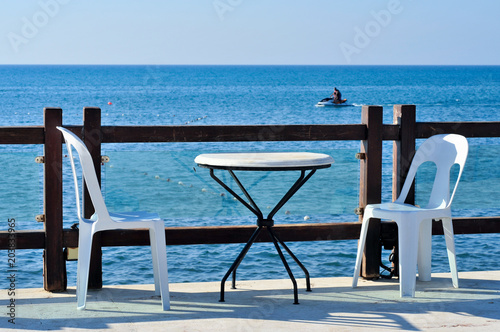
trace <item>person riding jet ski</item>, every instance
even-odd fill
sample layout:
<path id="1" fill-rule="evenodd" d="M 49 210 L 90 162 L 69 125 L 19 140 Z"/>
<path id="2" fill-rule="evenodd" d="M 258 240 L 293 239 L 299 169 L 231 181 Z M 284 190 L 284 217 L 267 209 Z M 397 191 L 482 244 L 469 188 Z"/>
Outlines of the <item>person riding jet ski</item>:
<path id="1" fill-rule="evenodd" d="M 342 99 L 341 92 L 335 87 L 333 93 L 329 96 L 331 97 L 325 98 L 323 99 L 316 104 L 317 107 L 328 106 L 348 106 L 350 105 L 346 104 L 347 99 Z"/>
<path id="2" fill-rule="evenodd" d="M 334 88 L 334 92 L 329 96 L 332 97 L 333 97 L 333 101 L 336 105 L 337 104 L 341 103 L 342 99 L 341 98 L 341 93 L 335 86 Z"/>

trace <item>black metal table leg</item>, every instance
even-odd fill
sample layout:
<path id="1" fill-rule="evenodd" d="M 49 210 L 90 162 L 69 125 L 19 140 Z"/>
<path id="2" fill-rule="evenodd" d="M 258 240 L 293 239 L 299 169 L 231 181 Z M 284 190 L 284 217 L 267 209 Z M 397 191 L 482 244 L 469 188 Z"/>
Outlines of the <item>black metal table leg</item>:
<path id="1" fill-rule="evenodd" d="M 248 203 L 237 194 L 228 186 L 221 180 L 216 176 L 213 169 L 210 169 L 210 173 L 211 177 L 225 189 L 234 197 L 244 205 L 248 209 L 257 216 L 258 219 L 261 220 L 263 219 L 263 214 L 255 203 L 250 196 L 234 173 L 230 170 L 227 170 L 233 178 L 241 189 L 245 195 L 249 200 L 250 204 Z"/>
<path id="2" fill-rule="evenodd" d="M 271 227 L 267 228 L 274 238 L 279 242 L 288 253 L 290 256 L 304 272 L 306 280 L 306 291 L 312 291 L 310 285 L 310 276 L 308 271 L 305 267 L 300 261 L 292 252 L 284 242 L 279 239 L 279 238 Z"/>
<path id="3" fill-rule="evenodd" d="M 262 229 L 260 225 L 254 232 L 244 247 L 223 278 L 221 282 L 221 285 L 220 298 L 219 302 L 224 302 L 224 286 L 226 281 L 229 276 L 239 265 L 248 251 L 258 235 Z"/>
<path id="4" fill-rule="evenodd" d="M 297 283 L 289 266 L 280 248 L 279 247 L 278 243 L 271 229 L 271 227 L 267 227 L 275 247 L 280 257 L 285 268 L 288 273 L 293 285 L 294 291 L 294 303 L 292 304 L 299 304 L 298 299 L 298 292 Z"/>
<path id="5" fill-rule="evenodd" d="M 317 170 L 313 169 L 305 177 L 305 170 L 301 170 L 301 174 L 294 184 L 292 186 L 288 191 L 276 205 L 273 209 L 268 215 L 268 219 L 272 219 L 272 218 L 295 193 L 300 189 L 302 185 L 308 181 L 309 179 L 316 171 Z"/>

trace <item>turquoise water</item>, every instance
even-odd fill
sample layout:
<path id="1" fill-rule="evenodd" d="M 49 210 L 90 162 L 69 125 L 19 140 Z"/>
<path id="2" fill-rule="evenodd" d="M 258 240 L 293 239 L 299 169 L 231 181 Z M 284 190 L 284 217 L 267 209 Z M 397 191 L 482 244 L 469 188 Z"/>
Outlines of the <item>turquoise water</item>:
<path id="1" fill-rule="evenodd" d="M 500 121 L 500 67 L 310 66 L 0 66 L 0 126 L 42 125 L 44 107 L 62 107 L 65 125 L 81 124 L 83 106 L 96 106 L 102 108 L 102 125 L 194 125 L 235 124 L 360 124 L 361 105 L 384 105 L 384 122 L 392 124 L 392 105 L 397 104 L 417 104 L 417 121 Z M 321 222 L 334 220 L 339 222 L 356 220 L 353 210 L 358 205 L 359 165 L 354 156 L 359 149 L 359 142 L 343 142 L 281 142 L 138 144 L 105 144 L 102 152 L 112 160 L 104 166 L 103 188 L 109 208 L 114 211 L 136 209 L 157 211 L 169 226 L 254 224 L 254 217 L 228 195 L 210 178 L 207 170 L 196 167 L 193 161 L 196 154 L 213 151 L 268 150 L 303 150 L 327 153 L 334 157 L 335 163 L 331 168 L 319 171 L 275 217 L 277 223 Z M 0 146 L 0 206 L 2 213 L 1 230 L 7 229 L 7 219 L 16 219 L 16 229 L 43 229 L 43 225 L 34 221 L 34 216 L 42 212 L 42 167 L 34 162 L 35 156 L 44 154 L 41 146 Z M 454 203 L 454 216 L 499 215 L 498 192 L 500 177 L 498 139 L 469 139 L 471 146 L 468 163 Z M 212 281 L 221 279 L 242 245 L 216 245 L 168 246 L 170 278 L 172 282 Z M 318 242 L 290 243 L 290 247 L 309 269 L 312 277 L 350 276 L 354 265 L 356 241 L 326 241 Z M 142 247 L 104 248 L 104 284 L 153 283 L 148 247 Z M 499 235 L 456 235 L 459 271 L 498 269 Z M 240 279 L 287 278 L 271 244 L 255 244 L 238 272 Z M 241 174 L 242 179 L 265 212 L 274 204 L 295 178 L 288 173 Z M 17 251 L 18 287 L 42 287 L 42 250 Z M 65 159 L 64 172 L 64 224 L 69 228 L 75 221 L 74 197 L 69 164 Z M 334 86 L 340 89 L 349 106 L 338 108 L 319 108 L 314 106 L 317 101 L 330 95 Z M 391 142 L 384 144 L 384 200 L 391 199 Z M 443 239 L 435 236 L 433 272 L 448 271 Z M 68 285 L 75 285 L 76 262 L 68 262 Z M 417 184 L 417 200 L 422 199 L 420 194 L 429 180 L 421 179 Z M 5 253 L 1 266 L 6 271 L 9 262 Z"/>

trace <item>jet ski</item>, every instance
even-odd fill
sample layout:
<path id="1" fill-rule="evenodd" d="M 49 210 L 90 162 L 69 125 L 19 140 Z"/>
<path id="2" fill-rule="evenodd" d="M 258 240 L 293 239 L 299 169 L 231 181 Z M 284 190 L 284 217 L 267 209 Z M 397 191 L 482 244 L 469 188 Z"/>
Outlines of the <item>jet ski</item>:
<path id="1" fill-rule="evenodd" d="M 345 104 L 347 100 L 348 99 L 343 99 L 337 102 L 334 102 L 333 98 L 325 98 L 323 99 L 314 106 L 320 107 L 329 106 L 350 106 L 347 104 Z"/>

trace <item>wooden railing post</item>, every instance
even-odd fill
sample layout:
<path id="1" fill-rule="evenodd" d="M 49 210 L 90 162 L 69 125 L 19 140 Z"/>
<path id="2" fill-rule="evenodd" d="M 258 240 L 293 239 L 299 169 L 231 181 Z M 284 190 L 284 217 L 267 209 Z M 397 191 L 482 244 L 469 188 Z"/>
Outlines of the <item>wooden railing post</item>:
<path id="1" fill-rule="evenodd" d="M 400 125 L 400 137 L 399 141 L 394 141 L 393 148 L 393 176 L 392 197 L 395 201 L 399 195 L 409 170 L 410 164 L 415 153 L 416 129 L 415 131 L 416 119 L 416 109 L 415 105 L 394 105 L 393 113 L 394 115 L 394 119 L 393 123 Z M 413 184 L 407 196 L 406 203 L 410 204 L 414 204 L 415 200 L 415 188 Z"/>
<path id="2" fill-rule="evenodd" d="M 44 132 L 45 136 L 44 147 L 44 187 L 43 191 L 44 201 L 44 217 L 45 215 L 44 229 L 45 243 L 43 264 L 44 274 L 44 289 L 53 292 L 58 292 L 65 291 L 67 286 L 66 271 L 66 264 L 63 253 L 63 205 L 62 164 L 62 145 L 63 141 L 62 134 L 55 128 L 62 125 L 62 109 L 58 108 L 44 108 Z"/>
<path id="3" fill-rule="evenodd" d="M 83 140 L 87 147 L 92 157 L 99 183 L 101 183 L 101 144 L 102 140 L 101 125 L 101 108 L 85 107 L 83 111 Z M 98 289 L 102 288 L 102 249 L 101 233 L 94 234 L 89 275 L 89 282 L 88 287 L 91 289 Z M 90 218 L 94 212 L 94 208 L 91 201 L 90 196 L 86 188 L 85 187 L 84 196 L 84 214 L 85 218 Z"/>
<path id="4" fill-rule="evenodd" d="M 359 206 L 362 210 L 368 204 L 381 203 L 382 181 L 382 151 L 383 129 L 383 108 L 380 106 L 362 106 L 362 123 L 367 126 L 367 138 L 361 142 L 360 173 L 360 183 Z M 372 219 L 368 230 L 361 271 L 362 278 L 378 278 L 381 258 L 380 237 L 380 232 L 381 228 L 379 219 Z M 362 216 L 360 216 L 360 221 L 362 220 Z"/>

